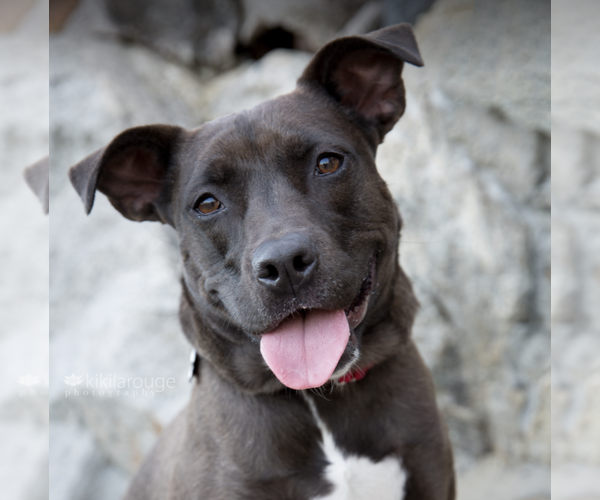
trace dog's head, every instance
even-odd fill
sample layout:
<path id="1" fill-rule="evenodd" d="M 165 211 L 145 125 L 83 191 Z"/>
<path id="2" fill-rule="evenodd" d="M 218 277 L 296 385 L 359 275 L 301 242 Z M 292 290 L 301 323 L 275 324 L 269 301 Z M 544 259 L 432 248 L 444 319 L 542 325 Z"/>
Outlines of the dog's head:
<path id="1" fill-rule="evenodd" d="M 96 190 L 103 192 L 118 211 L 134 221 L 157 220 L 171 225 L 178 231 L 184 271 L 181 319 L 190 341 L 223 375 L 252 391 L 281 388 L 271 372 L 286 386 L 298 389 L 316 387 L 344 374 L 353 363 L 369 364 L 388 356 L 409 332 L 416 306 L 408 281 L 397 264 L 397 249 L 401 220 L 390 194 L 374 163 L 376 148 L 405 110 L 405 94 L 401 74 L 404 62 L 423 65 L 410 25 L 397 25 L 363 36 L 344 37 L 331 42 L 317 53 L 300 78 L 296 90 L 241 113 L 230 115 L 190 130 L 164 125 L 141 126 L 124 131 L 103 149 L 97 151 L 70 169 L 70 179 L 90 212 Z"/>

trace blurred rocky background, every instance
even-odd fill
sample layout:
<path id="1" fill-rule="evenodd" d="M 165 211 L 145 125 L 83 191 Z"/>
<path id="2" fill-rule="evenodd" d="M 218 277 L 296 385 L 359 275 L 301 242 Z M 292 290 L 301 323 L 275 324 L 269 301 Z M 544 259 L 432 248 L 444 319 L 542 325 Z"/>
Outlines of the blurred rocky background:
<path id="1" fill-rule="evenodd" d="M 45 2 L 0 0 L 0 498 L 10 500 L 41 500 L 48 497 L 48 250 L 49 224 L 39 201 L 26 184 L 23 169 L 48 154 L 48 6 Z"/>
<path id="2" fill-rule="evenodd" d="M 591 0 L 560 1 L 552 5 L 552 85 L 552 169 L 555 177 L 552 187 L 552 260 L 553 274 L 551 303 L 552 339 L 552 480 L 553 499 L 584 498 L 600 499 L 600 155 L 600 59 L 597 52 L 600 42 L 600 3 Z"/>
<path id="3" fill-rule="evenodd" d="M 550 498 L 550 399 L 553 390 L 563 398 L 555 410 L 565 422 L 565 431 L 553 426 L 566 466 L 598 463 L 598 447 L 593 445 L 593 412 L 598 410 L 598 377 L 588 376 L 595 362 L 593 316 L 599 278 L 593 267 L 593 193 L 593 110 L 584 105 L 585 122 L 580 122 L 565 90 L 564 134 L 564 189 L 576 182 L 563 204 L 561 275 L 563 300 L 553 306 L 553 321 L 559 321 L 564 332 L 556 361 L 561 378 L 550 378 L 550 1 L 541 0 L 416 0 L 404 1 L 180 0 L 174 1 L 50 0 L 51 173 L 51 250 L 50 499 L 55 500 L 116 500 L 161 430 L 188 401 L 186 374 L 189 349 L 177 321 L 179 261 L 176 236 L 170 229 L 153 223 L 137 224 L 123 219 L 100 194 L 89 218 L 66 177 L 66 169 L 129 126 L 160 122 L 195 127 L 208 120 L 249 107 L 291 89 L 315 49 L 337 35 L 359 33 L 404 21 L 414 23 L 426 68 L 405 67 L 408 111 L 378 151 L 378 164 L 405 217 L 401 262 L 414 282 L 422 307 L 413 333 L 437 383 L 439 402 L 449 427 L 456 454 L 460 500 L 529 500 Z M 151 394 L 83 394 L 111 375 L 127 378 L 175 378 L 174 388 Z M 577 490 L 564 486 L 561 498 L 575 500 L 599 493 L 592 483 Z M 568 54 L 566 74 L 591 75 L 595 67 L 578 68 Z M 565 35 L 564 54 L 579 51 Z M 592 16 L 575 7 L 570 15 Z M 570 200 L 582 207 L 571 213 Z M 585 277 L 585 293 L 576 276 Z M 580 318 L 590 317 L 585 329 Z"/>

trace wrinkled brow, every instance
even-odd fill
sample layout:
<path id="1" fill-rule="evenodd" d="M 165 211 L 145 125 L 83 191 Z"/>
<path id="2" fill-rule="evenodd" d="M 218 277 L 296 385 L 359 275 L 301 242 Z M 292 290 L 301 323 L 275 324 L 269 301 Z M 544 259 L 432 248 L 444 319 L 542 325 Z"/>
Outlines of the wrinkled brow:
<path id="1" fill-rule="evenodd" d="M 278 169 L 285 169 L 289 163 L 295 163 L 307 159 L 313 152 L 317 144 L 316 140 L 296 135 L 280 134 L 271 132 L 239 137 L 235 140 L 215 148 L 215 152 L 210 159 L 203 160 L 206 166 L 202 175 L 203 183 L 221 186 L 234 183 L 241 177 L 246 177 L 254 165 L 260 164 Z"/>

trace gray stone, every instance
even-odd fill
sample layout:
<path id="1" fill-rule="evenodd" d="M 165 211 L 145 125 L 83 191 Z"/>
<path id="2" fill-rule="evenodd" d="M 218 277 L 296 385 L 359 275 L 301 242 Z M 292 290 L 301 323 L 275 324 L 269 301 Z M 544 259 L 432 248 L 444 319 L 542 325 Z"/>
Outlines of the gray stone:
<path id="1" fill-rule="evenodd" d="M 2 444 L 0 451 L 0 482 L 0 492 L 3 498 L 8 498 L 18 500 L 41 500 L 48 497 L 48 432 L 47 428 L 16 422 L 8 422 L 3 419 L 0 423 L 0 437 Z M 43 447 L 39 443 L 44 443 Z"/>
<path id="2" fill-rule="evenodd" d="M 436 80 L 441 89 L 457 101 L 465 101 L 486 108 L 492 107 L 500 114 L 528 129 L 550 133 L 550 29 L 549 2 L 545 0 L 534 0 L 524 3 L 518 0 L 506 0 L 501 2 L 456 0 L 442 0 L 435 3 L 430 13 L 421 17 L 419 22 L 420 46 L 425 63 L 430 69 L 423 78 Z"/>
<path id="3" fill-rule="evenodd" d="M 383 7 L 384 25 L 391 25 L 406 22 L 414 25 L 420 16 L 434 5 L 434 0 L 407 0 L 400 2 L 393 0 L 383 0 Z"/>
<path id="4" fill-rule="evenodd" d="M 55 421 L 52 426 L 50 434 L 50 465 L 46 472 L 49 476 L 50 484 L 50 490 L 48 498 L 52 500 L 91 500 L 118 499 L 124 495 L 128 482 L 128 477 L 123 471 L 110 464 L 99 448 L 87 429 L 73 420 Z"/>
<path id="5" fill-rule="evenodd" d="M 553 82 L 552 105 L 552 169 L 555 176 L 552 188 L 553 207 L 552 228 L 552 264 L 554 275 L 552 286 L 552 435 L 553 500 L 599 499 L 600 443 L 600 365 L 597 354 L 600 346 L 600 247 L 598 210 L 600 161 L 600 132 L 598 112 L 600 101 L 597 89 L 600 78 L 597 59 L 600 8 L 597 2 L 581 0 L 570 2 L 564 1 L 553 2 L 552 29 L 553 33 L 552 76 Z"/>
<path id="6" fill-rule="evenodd" d="M 504 500 L 508 499 L 515 500 L 550 500 L 550 484 L 551 480 L 549 468 L 533 463 L 526 463 L 516 467 L 496 458 L 486 458 L 464 476 L 458 486 L 459 498 L 463 500 Z"/>
<path id="7" fill-rule="evenodd" d="M 583 129 L 600 135 L 600 97 L 597 90 L 600 84 L 600 68 L 598 64 L 597 48 L 600 43 L 600 32 L 598 24 L 599 6 L 594 0 L 561 0 L 553 2 L 552 31 L 553 38 L 552 49 L 552 112 L 553 120 L 575 130 Z"/>
<path id="8" fill-rule="evenodd" d="M 269 47 L 261 47 L 261 39 L 267 32 L 280 29 L 289 35 L 290 48 L 314 51 L 333 38 L 340 32 L 360 31 L 379 28 L 380 7 L 378 2 L 371 2 L 370 8 L 363 12 L 358 12 L 366 4 L 366 0 L 332 0 L 325 2 L 310 0 L 299 2 L 286 0 L 178 0 L 167 2 L 160 0 L 104 0 L 99 6 L 85 8 L 95 8 L 95 17 L 104 17 L 103 22 L 93 21 L 104 34 L 116 34 L 123 38 L 140 42 L 168 58 L 174 59 L 191 66 L 209 66 L 221 70 L 230 68 L 236 63 L 236 50 L 239 44 L 257 58 Z"/>
<path id="9" fill-rule="evenodd" d="M 579 130 L 564 126 L 559 123 L 553 123 L 552 150 L 552 171 L 554 179 L 552 193 L 554 204 L 565 204 L 578 203 L 580 199 L 580 195 L 586 179 L 586 172 L 582 165 L 585 137 Z"/>
<path id="10" fill-rule="evenodd" d="M 233 70 L 216 77 L 206 84 L 202 92 L 199 112 L 204 122 L 245 109 L 249 109 L 272 97 L 290 92 L 295 88 L 296 80 L 310 60 L 312 54 L 280 49 L 271 52 L 257 62 L 244 64 Z"/>
<path id="11" fill-rule="evenodd" d="M 0 167 L 0 423 L 0 498 L 20 500 L 40 500 L 48 496 L 47 468 L 48 464 L 48 276 L 48 218 L 43 214 L 39 201 L 24 181 L 23 168 L 48 154 L 48 49 L 47 34 L 48 4 L 41 2 L 36 5 L 24 5 L 25 14 L 13 32 L 0 34 Z"/>
<path id="12" fill-rule="evenodd" d="M 165 56 L 174 58 L 188 65 L 207 65 L 220 68 L 231 67 L 235 61 L 235 52 L 241 12 L 238 2 L 234 0 L 171 0 L 167 2 L 159 0 L 129 0 L 125 2 L 118 0 L 105 0 L 105 4 L 108 16 L 115 24 L 122 36 L 142 42 L 154 48 Z"/>
<path id="13" fill-rule="evenodd" d="M 331 0 L 327 2 L 316 0 L 305 0 L 301 2 L 290 0 L 241 0 L 244 15 L 239 34 L 239 39 L 242 44 L 246 45 L 263 30 L 280 27 L 294 34 L 298 39 L 295 47 L 305 50 L 316 51 L 323 45 L 334 38 L 337 34 L 365 2 L 365 0 Z"/>
<path id="14" fill-rule="evenodd" d="M 591 465 L 585 462 L 576 462 L 566 465 L 553 464 L 552 471 L 552 500 L 600 500 L 600 485 L 598 481 L 598 468 Z"/>

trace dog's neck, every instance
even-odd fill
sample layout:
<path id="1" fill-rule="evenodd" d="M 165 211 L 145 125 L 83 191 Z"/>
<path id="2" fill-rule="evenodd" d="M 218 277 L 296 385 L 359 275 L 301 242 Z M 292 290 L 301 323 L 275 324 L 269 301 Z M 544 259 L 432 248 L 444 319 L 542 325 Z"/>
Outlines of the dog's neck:
<path id="1" fill-rule="evenodd" d="M 196 374 L 200 372 L 199 365 L 205 363 L 222 378 L 239 389 L 252 394 L 267 393 L 273 393 L 281 390 L 281 385 L 269 370 L 260 353 L 258 339 L 254 340 L 232 325 L 222 321 L 222 318 L 208 307 L 202 307 L 196 303 L 186 284 L 182 281 L 182 292 L 179 312 L 180 322 L 185 335 L 198 355 Z"/>

